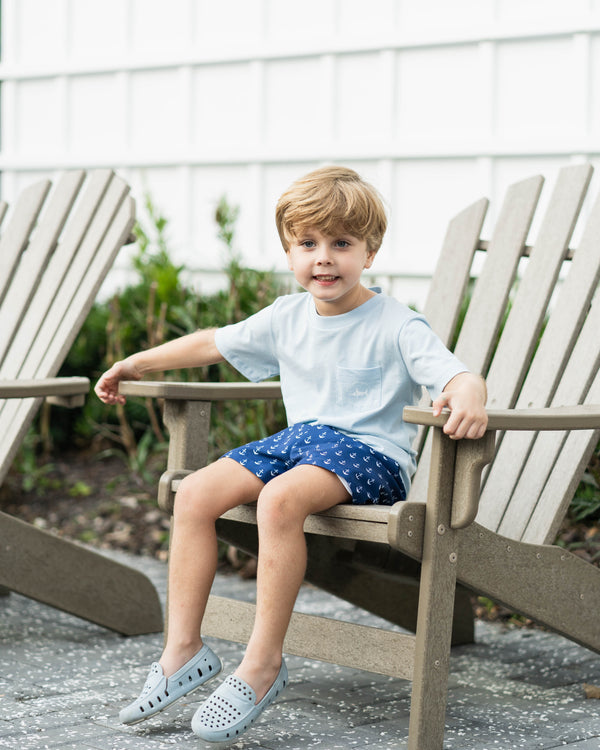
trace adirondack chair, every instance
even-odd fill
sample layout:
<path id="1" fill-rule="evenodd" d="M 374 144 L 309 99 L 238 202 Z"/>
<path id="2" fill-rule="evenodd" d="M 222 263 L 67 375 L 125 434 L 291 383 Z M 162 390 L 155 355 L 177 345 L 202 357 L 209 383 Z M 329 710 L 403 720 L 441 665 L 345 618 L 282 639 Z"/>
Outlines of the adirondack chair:
<path id="1" fill-rule="evenodd" d="M 481 441 L 451 441 L 441 431 L 448 414 L 434 418 L 426 406 L 406 408 L 405 420 L 428 427 L 419 437 L 420 463 L 407 501 L 388 507 L 342 505 L 308 518 L 305 527 L 309 552 L 308 580 L 377 614 L 416 631 L 416 636 L 299 614 L 293 616 L 285 646 L 287 652 L 413 680 L 408 748 L 412 750 L 436 750 L 442 748 L 451 638 L 463 643 L 473 637 L 463 587 L 487 596 L 600 653 L 600 570 L 552 543 L 600 434 L 600 301 L 595 293 L 600 277 L 600 198 L 588 211 L 588 221 L 576 251 L 568 249 L 593 170 L 585 163 L 561 170 L 533 248 L 526 243 L 544 180 L 539 175 L 509 187 L 490 242 L 479 239 L 488 203 L 484 198 L 461 212 L 449 225 L 424 313 L 447 345 L 452 343 L 466 292 L 471 297 L 454 349 L 472 370 L 486 375 L 489 392 L 489 430 Z M 123 394 L 166 398 L 164 419 L 171 436 L 168 466 L 159 486 L 159 503 L 169 511 L 180 478 L 204 464 L 211 401 L 235 398 L 278 398 L 279 384 L 190 384 L 122 383 Z M 245 642 L 253 621 L 253 605 L 212 597 L 205 620 L 205 634 Z M 256 553 L 255 508 L 250 504 L 227 513 L 218 523 L 219 536 L 241 548 Z M 485 251 L 485 262 L 471 286 L 472 264 L 477 251 Z"/>
<path id="2" fill-rule="evenodd" d="M 89 389 L 88 378 L 55 378 L 92 305 L 99 288 L 122 245 L 128 241 L 135 216 L 135 205 L 126 183 L 109 170 L 97 170 L 88 175 L 80 170 L 65 173 L 51 191 L 51 181 L 43 180 L 22 191 L 0 236 L 0 484 L 4 479 L 15 455 L 44 398 L 69 407 L 82 404 Z M 102 555 L 50 534 L 5 513 L 0 513 L 0 586 L 22 594 L 128 635 L 162 630 L 162 613 L 156 590 L 147 577 Z M 0 208 L 2 219 L 8 211 L 4 202 Z"/>

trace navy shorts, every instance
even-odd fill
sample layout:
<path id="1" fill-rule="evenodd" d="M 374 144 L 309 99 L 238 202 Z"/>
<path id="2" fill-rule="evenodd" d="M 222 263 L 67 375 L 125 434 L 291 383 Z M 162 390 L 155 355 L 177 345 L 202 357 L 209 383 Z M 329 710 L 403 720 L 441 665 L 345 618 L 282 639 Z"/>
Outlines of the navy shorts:
<path id="1" fill-rule="evenodd" d="M 390 505 L 406 498 L 398 463 L 361 442 L 328 426 L 299 423 L 291 426 L 274 435 L 229 451 L 223 456 L 235 460 L 253 473 L 265 483 L 296 466 L 304 464 L 322 467 L 337 475 L 350 494 L 353 504 L 377 504 Z"/>

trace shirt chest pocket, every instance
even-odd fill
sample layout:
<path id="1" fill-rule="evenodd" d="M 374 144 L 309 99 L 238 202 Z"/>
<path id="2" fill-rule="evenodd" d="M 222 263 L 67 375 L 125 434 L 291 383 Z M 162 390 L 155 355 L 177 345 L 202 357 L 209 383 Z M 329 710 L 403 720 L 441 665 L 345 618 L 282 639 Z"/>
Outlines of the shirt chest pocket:
<path id="1" fill-rule="evenodd" d="M 337 405 L 353 411 L 367 411 L 380 408 L 382 400 L 382 370 L 381 366 L 362 368 L 349 368 L 337 365 Z"/>

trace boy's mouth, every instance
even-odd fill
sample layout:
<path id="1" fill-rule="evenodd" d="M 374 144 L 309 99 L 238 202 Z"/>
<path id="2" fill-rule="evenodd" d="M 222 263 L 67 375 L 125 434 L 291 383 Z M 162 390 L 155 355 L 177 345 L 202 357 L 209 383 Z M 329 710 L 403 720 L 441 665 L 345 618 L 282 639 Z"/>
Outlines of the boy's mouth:
<path id="1" fill-rule="evenodd" d="M 323 283 L 330 283 L 335 281 L 340 277 L 333 275 L 316 275 L 313 277 L 317 281 Z"/>

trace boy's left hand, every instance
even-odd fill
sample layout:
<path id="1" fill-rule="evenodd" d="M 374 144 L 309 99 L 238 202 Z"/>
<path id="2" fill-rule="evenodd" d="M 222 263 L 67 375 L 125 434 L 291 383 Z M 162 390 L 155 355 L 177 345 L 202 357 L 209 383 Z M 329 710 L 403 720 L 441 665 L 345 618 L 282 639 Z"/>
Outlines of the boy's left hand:
<path id="1" fill-rule="evenodd" d="M 445 406 L 451 410 L 451 414 L 443 429 L 444 433 L 453 439 L 469 438 L 476 439 L 482 438 L 486 430 L 488 420 L 485 405 L 487 398 L 487 390 L 483 378 L 468 372 L 464 372 L 457 375 L 446 385 L 442 393 L 433 403 L 433 414 L 437 417 Z"/>

